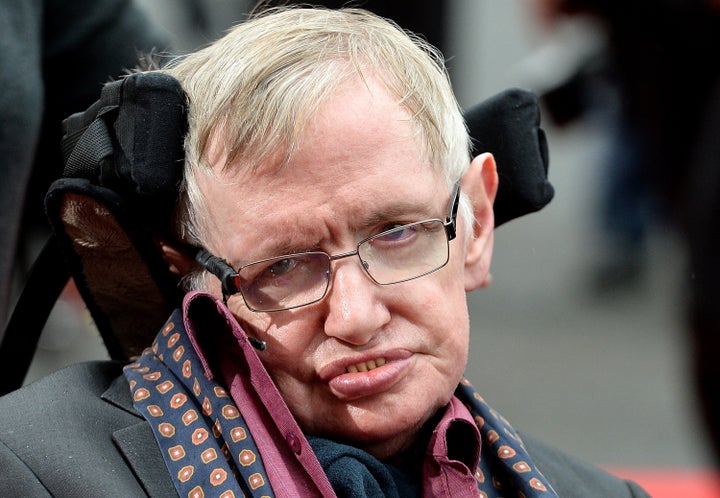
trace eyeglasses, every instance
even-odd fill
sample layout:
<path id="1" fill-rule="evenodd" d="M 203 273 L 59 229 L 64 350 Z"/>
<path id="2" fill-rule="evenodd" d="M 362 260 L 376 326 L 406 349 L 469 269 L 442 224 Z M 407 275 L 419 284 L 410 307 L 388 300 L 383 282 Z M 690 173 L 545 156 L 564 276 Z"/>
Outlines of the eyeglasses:
<path id="1" fill-rule="evenodd" d="M 354 251 L 333 255 L 318 251 L 305 252 L 279 256 L 249 263 L 235 270 L 224 260 L 211 254 L 204 249 L 199 249 L 195 255 L 197 262 L 221 280 L 223 298 L 240 293 L 248 309 L 256 312 L 274 312 L 292 309 L 319 302 L 325 297 L 330 286 L 332 262 L 357 255 L 363 271 L 378 285 L 389 285 L 416 279 L 434 272 L 445 266 L 449 259 L 449 241 L 456 237 L 456 221 L 459 202 L 459 181 L 454 187 L 451 204 L 445 221 L 438 219 L 429 219 L 395 227 L 360 241 Z"/>

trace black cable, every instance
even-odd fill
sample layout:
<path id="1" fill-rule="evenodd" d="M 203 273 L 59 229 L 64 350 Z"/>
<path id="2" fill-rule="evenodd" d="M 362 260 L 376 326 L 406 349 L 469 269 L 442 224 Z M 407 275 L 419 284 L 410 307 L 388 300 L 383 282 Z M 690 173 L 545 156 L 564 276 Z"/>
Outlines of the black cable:
<path id="1" fill-rule="evenodd" d="M 22 386 L 35 353 L 38 341 L 50 314 L 56 302 L 70 277 L 61 253 L 58 242 L 54 236 L 50 236 L 29 272 L 24 286 L 8 322 L 0 343 L 0 396 L 8 393 Z"/>

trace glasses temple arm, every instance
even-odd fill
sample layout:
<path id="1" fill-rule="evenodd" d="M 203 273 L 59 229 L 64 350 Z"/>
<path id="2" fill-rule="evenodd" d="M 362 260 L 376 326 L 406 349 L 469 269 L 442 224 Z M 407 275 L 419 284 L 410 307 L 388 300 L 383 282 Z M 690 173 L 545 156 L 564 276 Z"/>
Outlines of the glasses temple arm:
<path id="1" fill-rule="evenodd" d="M 208 271 L 215 275 L 222 282 L 223 301 L 227 304 L 226 299 L 228 295 L 234 294 L 239 292 L 239 288 L 237 282 L 238 276 L 236 271 L 223 259 L 213 255 L 206 250 L 201 248 L 196 248 L 194 259 Z M 247 336 L 248 340 L 254 348 L 260 351 L 264 351 L 267 346 L 266 342 L 251 336 Z"/>
<path id="2" fill-rule="evenodd" d="M 223 259 L 213 255 L 206 250 L 198 247 L 194 255 L 194 259 L 208 271 L 217 277 L 220 281 L 222 285 L 222 291 L 224 296 L 231 295 L 239 292 L 239 288 L 237 284 L 237 274 L 233 268 Z"/>
<path id="3" fill-rule="evenodd" d="M 444 225 L 448 236 L 448 240 L 453 240 L 456 236 L 456 222 L 459 205 L 460 191 L 460 181 L 458 180 L 455 184 L 453 191 L 452 200 L 449 212 Z"/>

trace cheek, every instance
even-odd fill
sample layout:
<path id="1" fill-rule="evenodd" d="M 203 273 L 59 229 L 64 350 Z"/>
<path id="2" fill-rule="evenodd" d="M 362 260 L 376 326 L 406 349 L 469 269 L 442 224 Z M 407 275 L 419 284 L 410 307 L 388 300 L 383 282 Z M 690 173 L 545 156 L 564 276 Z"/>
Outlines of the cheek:
<path id="1" fill-rule="evenodd" d="M 414 308 L 417 315 L 422 317 L 422 323 L 417 323 L 432 339 L 431 347 L 435 347 L 438 358 L 443 364 L 442 369 L 450 378 L 459 379 L 466 366 L 469 344 L 469 316 L 467 304 L 467 298 L 461 273 L 448 271 L 436 284 L 421 295 L 420 306 Z"/>
<path id="2" fill-rule="evenodd" d="M 409 312 L 424 316 L 433 326 L 445 331 L 446 333 L 457 328 L 467 328 L 468 324 L 467 294 L 465 290 L 462 266 L 451 260 L 447 266 L 429 277 L 426 281 L 418 280 L 416 286 L 409 287 L 405 299 Z"/>
<path id="3" fill-rule="evenodd" d="M 402 304 L 392 310 L 404 320 L 412 324 L 411 330 L 419 335 L 418 340 L 423 346 L 423 352 L 433 357 L 442 371 L 448 374 L 454 374 L 456 370 L 463 370 L 467 359 L 469 335 L 469 318 L 465 292 L 462 278 L 448 271 L 446 275 L 437 274 L 437 278 L 420 279 L 412 283 L 403 294 Z"/>
<path id="4" fill-rule="evenodd" d="M 236 314 L 245 332 L 265 342 L 266 349 L 258 353 L 261 360 L 270 375 L 281 390 L 288 388 L 294 384 L 310 383 L 312 372 L 311 363 L 313 351 L 317 348 L 317 337 L 309 332 L 317 329 L 305 319 L 286 315 L 259 314 L 251 312 L 245 309 L 244 313 Z"/>

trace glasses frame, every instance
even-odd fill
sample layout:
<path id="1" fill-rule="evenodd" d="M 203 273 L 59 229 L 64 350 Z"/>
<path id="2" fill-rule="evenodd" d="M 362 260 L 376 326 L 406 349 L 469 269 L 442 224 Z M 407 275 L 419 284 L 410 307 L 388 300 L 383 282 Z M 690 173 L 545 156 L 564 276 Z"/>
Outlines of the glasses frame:
<path id="1" fill-rule="evenodd" d="M 330 286 L 332 262 L 349 257 L 357 255 L 362 268 L 374 283 L 385 286 L 413 280 L 435 272 L 447 265 L 449 258 L 449 242 L 456 238 L 457 233 L 456 229 L 460 195 L 460 184 L 458 180 L 454 186 L 447 215 L 444 221 L 439 219 L 429 219 L 406 224 L 402 227 L 411 226 L 429 222 L 438 221 L 443 224 L 448 244 L 448 257 L 442 265 L 432 270 L 413 277 L 387 283 L 380 283 L 370 274 L 359 255 L 359 247 L 369 241 L 382 236 L 400 227 L 396 227 L 364 239 L 357 244 L 355 250 L 334 255 L 329 254 L 323 251 L 309 251 L 278 256 L 254 261 L 241 266 L 236 270 L 224 259 L 214 255 L 202 247 L 196 247 L 194 257 L 201 266 L 220 280 L 224 303 L 230 295 L 240 294 L 247 308 L 254 312 L 271 312 L 284 311 L 306 306 L 322 301 L 326 296 Z M 260 263 L 288 257 L 298 256 L 305 254 L 322 254 L 328 257 L 329 271 L 328 282 L 322 295 L 313 301 L 293 306 L 274 309 L 255 309 L 247 301 L 241 289 L 239 272 L 244 268 Z"/>

